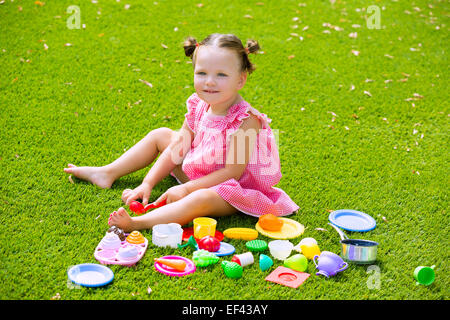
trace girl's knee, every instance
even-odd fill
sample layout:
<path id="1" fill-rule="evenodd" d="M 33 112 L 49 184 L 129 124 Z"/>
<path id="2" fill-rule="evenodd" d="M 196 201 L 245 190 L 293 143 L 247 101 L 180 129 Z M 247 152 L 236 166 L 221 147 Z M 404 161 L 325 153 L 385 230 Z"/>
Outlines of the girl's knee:
<path id="1" fill-rule="evenodd" d="M 195 191 L 189 195 L 191 202 L 194 207 L 196 212 L 201 215 L 220 216 L 224 216 L 233 214 L 237 212 L 237 209 L 235 208 L 224 200 L 223 200 L 221 196 L 211 189 L 200 189 Z"/>
<path id="2" fill-rule="evenodd" d="M 213 209 L 213 204 L 216 199 L 217 195 L 213 190 L 209 189 L 200 189 L 193 192 L 188 196 L 193 204 L 199 209 L 207 211 Z"/>
<path id="3" fill-rule="evenodd" d="M 154 140 L 155 143 L 159 152 L 163 152 L 171 142 L 173 138 L 174 132 L 172 129 L 164 127 L 160 127 L 162 128 L 154 129 L 146 136 L 150 139 Z"/>

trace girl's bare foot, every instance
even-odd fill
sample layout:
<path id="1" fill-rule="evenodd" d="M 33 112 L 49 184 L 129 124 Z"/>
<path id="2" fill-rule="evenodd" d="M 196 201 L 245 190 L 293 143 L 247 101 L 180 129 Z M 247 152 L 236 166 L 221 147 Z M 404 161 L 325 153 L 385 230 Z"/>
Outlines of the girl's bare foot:
<path id="1" fill-rule="evenodd" d="M 129 232 L 134 231 L 136 230 L 134 221 L 133 220 L 126 211 L 123 207 L 122 207 L 115 211 L 110 215 L 108 222 L 108 225 L 112 226 L 116 226 L 121 229 L 125 232 Z"/>
<path id="2" fill-rule="evenodd" d="M 102 167 L 78 167 L 72 164 L 68 164 L 68 168 L 64 168 L 64 172 L 71 174 L 80 179 L 88 181 L 102 188 L 110 188 L 114 182 L 114 178 Z"/>

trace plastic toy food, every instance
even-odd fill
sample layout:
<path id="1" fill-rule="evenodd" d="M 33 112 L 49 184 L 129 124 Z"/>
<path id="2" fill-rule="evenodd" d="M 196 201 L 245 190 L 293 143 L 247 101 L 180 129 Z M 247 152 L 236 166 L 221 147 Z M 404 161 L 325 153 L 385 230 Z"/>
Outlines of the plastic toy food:
<path id="1" fill-rule="evenodd" d="M 182 235 L 183 231 L 180 224 L 174 223 L 170 223 L 168 224 L 160 224 L 153 226 L 152 231 L 152 243 L 159 247 L 166 247 L 177 248 L 177 245 L 180 245 L 182 240 Z"/>
<path id="2" fill-rule="evenodd" d="M 103 238 L 100 243 L 101 244 L 103 249 L 106 250 L 112 250 L 119 249 L 121 245 L 121 241 L 119 237 L 119 236 L 114 233 L 107 233 Z"/>
<path id="3" fill-rule="evenodd" d="M 435 273 L 434 271 L 435 265 L 434 265 L 430 267 L 425 266 L 421 266 L 417 267 L 414 271 L 414 278 L 417 280 L 416 285 L 417 285 L 421 284 L 426 286 L 430 285 L 434 282 L 435 278 Z"/>
<path id="4" fill-rule="evenodd" d="M 114 233 L 119 236 L 120 240 L 121 241 L 125 241 L 126 237 L 123 230 L 117 227 L 118 226 L 113 226 L 108 229 L 107 233 Z"/>
<path id="5" fill-rule="evenodd" d="M 126 266 L 131 266 L 137 263 L 144 255 L 148 246 L 148 240 L 139 233 L 140 237 L 137 237 L 140 239 L 138 244 L 132 243 L 127 240 L 121 241 L 118 235 L 114 232 L 107 232 L 94 251 L 94 257 L 103 264 L 116 264 Z"/>
<path id="6" fill-rule="evenodd" d="M 263 254 L 260 254 L 259 259 L 259 265 L 261 270 L 264 271 L 268 270 L 273 264 L 273 260 L 268 256 Z"/>
<path id="7" fill-rule="evenodd" d="M 206 250 L 198 250 L 193 253 L 193 260 L 195 265 L 201 267 L 205 267 L 216 263 L 220 260 L 218 256 L 213 253 Z"/>
<path id="8" fill-rule="evenodd" d="M 308 264 L 307 258 L 304 255 L 300 254 L 296 254 L 283 261 L 284 262 L 284 266 L 291 269 L 301 272 L 302 272 L 306 271 Z"/>
<path id="9" fill-rule="evenodd" d="M 142 234 L 138 231 L 133 231 L 132 233 L 127 236 L 126 240 L 128 243 L 135 244 L 140 244 L 145 242 L 145 240 Z"/>
<path id="10" fill-rule="evenodd" d="M 235 252 L 235 248 L 231 244 L 224 242 L 220 242 L 220 247 L 218 251 L 212 252 L 217 256 L 224 256 L 233 254 Z"/>
<path id="11" fill-rule="evenodd" d="M 230 261 L 237 263 L 243 267 L 247 266 L 254 263 L 254 258 L 252 253 L 251 252 L 247 252 L 245 253 L 233 256 L 232 260 Z"/>
<path id="12" fill-rule="evenodd" d="M 197 242 L 198 244 L 199 249 L 203 249 L 211 252 L 215 252 L 219 250 L 220 248 L 220 241 L 214 237 L 210 236 L 206 236 L 202 238 Z"/>
<path id="13" fill-rule="evenodd" d="M 323 251 L 319 256 L 314 256 L 313 260 L 316 267 L 319 271 L 315 275 L 322 275 L 328 278 L 335 275 L 339 272 L 344 271 L 349 265 L 339 256 L 331 252 L 327 251 Z"/>
<path id="14" fill-rule="evenodd" d="M 241 277 L 243 273 L 243 267 L 238 264 L 239 263 L 227 261 L 223 261 L 222 263 L 222 267 L 226 276 L 233 279 L 237 279 Z"/>
<path id="15" fill-rule="evenodd" d="M 179 244 L 177 245 L 179 249 L 184 248 L 188 246 L 189 246 L 194 249 L 198 248 L 197 247 L 197 243 L 193 235 L 191 236 L 190 236 L 187 242 L 188 243 L 186 243 L 182 245 Z"/>
<path id="16" fill-rule="evenodd" d="M 172 268 L 178 271 L 184 271 L 186 267 L 186 263 L 184 260 L 180 259 L 169 259 L 159 258 L 155 258 L 155 261 L 159 263 Z"/>
<path id="17" fill-rule="evenodd" d="M 258 233 L 259 232 L 254 229 L 246 228 L 231 228 L 227 229 L 223 232 L 224 236 L 225 236 L 232 239 L 251 240 L 253 240 L 257 238 L 258 237 Z"/>
<path id="18" fill-rule="evenodd" d="M 299 237 L 303 233 L 305 229 L 303 225 L 296 221 L 292 219 L 282 217 L 277 219 L 283 222 L 280 230 L 276 231 L 266 230 L 261 226 L 259 221 L 256 223 L 255 228 L 259 233 L 270 238 L 283 240 L 286 239 L 291 239 Z"/>
<path id="19" fill-rule="evenodd" d="M 301 251 L 304 256 L 308 259 L 310 260 L 314 258 L 314 256 L 319 255 L 321 254 L 320 249 L 317 244 L 304 244 L 306 245 L 301 245 Z"/>
<path id="20" fill-rule="evenodd" d="M 262 240 L 253 240 L 246 242 L 246 246 L 250 251 L 255 252 L 260 252 L 266 250 L 268 245 L 266 241 Z"/>
<path id="21" fill-rule="evenodd" d="M 159 259 L 155 259 L 155 264 L 154 262 L 155 269 L 159 272 L 169 276 L 184 276 L 195 272 L 196 268 L 195 264 L 189 259 L 184 257 L 178 256 L 164 256 Z M 181 268 L 184 264 L 184 268 L 182 271 Z M 161 260 L 163 262 L 158 262 L 157 260 Z M 172 262 L 168 262 L 167 260 L 172 260 Z M 174 266 L 179 268 L 177 270 Z M 170 266 L 166 264 L 172 264 Z"/>
<path id="22" fill-rule="evenodd" d="M 284 221 L 272 214 L 265 214 L 260 217 L 258 221 L 259 225 L 265 230 L 272 231 L 280 231 L 283 225 L 283 222 Z"/>
<path id="23" fill-rule="evenodd" d="M 304 245 L 308 245 L 317 244 L 317 241 L 313 238 L 309 237 L 301 240 L 293 249 L 301 253 L 301 246 Z"/>
<path id="24" fill-rule="evenodd" d="M 139 252 L 136 246 L 128 246 L 124 247 L 121 247 L 118 252 L 118 257 L 124 260 L 130 260 L 134 259 L 138 256 Z"/>
<path id="25" fill-rule="evenodd" d="M 287 258 L 290 254 L 293 248 L 293 244 L 290 241 L 286 240 L 275 240 L 270 242 L 269 242 L 268 246 L 271 254 L 273 257 L 279 260 L 283 260 Z"/>

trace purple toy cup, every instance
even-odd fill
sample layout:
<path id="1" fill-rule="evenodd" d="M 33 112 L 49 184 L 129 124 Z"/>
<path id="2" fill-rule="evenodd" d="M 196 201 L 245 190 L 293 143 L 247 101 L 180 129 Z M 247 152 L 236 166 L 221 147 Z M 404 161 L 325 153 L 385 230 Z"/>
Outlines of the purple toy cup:
<path id="1" fill-rule="evenodd" d="M 320 256 L 318 255 L 314 256 L 313 261 L 319 271 L 315 275 L 322 275 L 328 278 L 335 275 L 339 272 L 344 271 L 349 265 L 339 256 L 331 252 L 327 251 L 323 251 Z"/>

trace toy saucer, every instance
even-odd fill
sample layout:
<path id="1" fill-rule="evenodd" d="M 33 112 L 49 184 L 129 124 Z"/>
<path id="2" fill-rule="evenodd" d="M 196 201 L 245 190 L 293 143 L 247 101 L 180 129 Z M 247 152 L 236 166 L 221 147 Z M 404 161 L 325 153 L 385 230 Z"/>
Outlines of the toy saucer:
<path id="1" fill-rule="evenodd" d="M 376 227 L 376 221 L 369 215 L 365 213 L 359 211 L 347 209 L 332 211 L 329 216 L 329 221 L 333 224 L 342 229 L 355 232 L 364 232 L 372 230 Z"/>
<path id="2" fill-rule="evenodd" d="M 101 241 L 97 246 L 94 252 L 94 257 L 101 263 L 106 265 L 115 264 L 115 265 L 132 266 L 134 265 L 142 258 L 146 251 L 148 246 L 148 242 L 147 238 L 143 237 L 145 243 L 135 244 L 130 243 L 126 240 L 120 242 L 120 247 L 112 250 L 104 248 Z M 120 252 L 127 251 L 131 249 L 138 249 L 134 251 L 136 254 L 130 257 L 124 257 Z M 127 236 L 129 234 L 124 234 Z"/>
<path id="3" fill-rule="evenodd" d="M 232 245 L 228 243 L 224 242 L 220 242 L 220 247 L 218 251 L 214 252 L 211 253 L 213 253 L 217 256 L 225 256 L 233 254 L 235 251 L 235 247 Z M 196 250 L 198 250 L 198 244 L 196 247 Z"/>
<path id="4" fill-rule="evenodd" d="M 68 271 L 68 278 L 74 283 L 82 286 L 89 287 L 97 287 L 106 285 L 110 283 L 114 279 L 114 275 L 112 271 L 108 267 L 98 264 L 86 263 L 73 266 Z"/>
<path id="5" fill-rule="evenodd" d="M 194 227 L 185 227 L 187 228 L 183 228 L 182 240 L 184 241 L 188 241 L 190 237 L 194 235 L 193 228 Z M 215 235 L 214 237 L 221 241 L 225 238 L 224 237 L 223 233 L 217 230 L 216 229 Z M 197 240 L 199 240 L 200 239 L 194 238 Z"/>
<path id="6" fill-rule="evenodd" d="M 283 240 L 286 239 L 290 239 L 295 238 L 301 235 L 304 231 L 304 226 L 298 222 L 294 220 L 287 218 L 280 217 L 281 220 L 283 220 L 283 225 L 280 231 L 271 231 L 263 229 L 258 222 L 255 226 L 256 230 L 260 233 L 270 238 Z"/>
<path id="7" fill-rule="evenodd" d="M 173 268 L 163 264 L 156 262 L 154 263 L 155 269 L 159 272 L 169 276 L 179 276 L 177 277 L 185 276 L 192 273 L 196 271 L 196 267 L 194 263 L 194 262 L 187 258 L 181 256 L 177 256 L 172 255 L 168 256 L 161 257 L 163 258 L 161 259 L 178 259 L 182 260 L 186 262 L 186 266 L 184 271 L 179 271 Z"/>
<path id="8" fill-rule="evenodd" d="M 281 266 L 279 266 L 266 277 L 265 280 L 283 285 L 294 288 L 298 288 L 310 275 L 310 274 L 304 272 L 300 272 Z"/>

